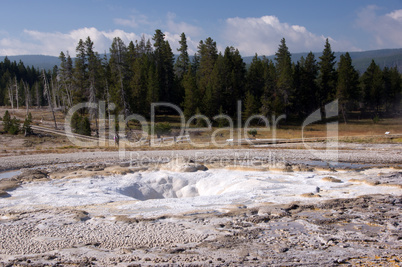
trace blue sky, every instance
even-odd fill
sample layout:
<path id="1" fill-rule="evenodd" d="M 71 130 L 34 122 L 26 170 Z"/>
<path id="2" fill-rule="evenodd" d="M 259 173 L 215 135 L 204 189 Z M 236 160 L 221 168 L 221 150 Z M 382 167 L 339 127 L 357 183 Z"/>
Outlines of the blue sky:
<path id="1" fill-rule="evenodd" d="M 0 0 L 0 55 L 40 54 L 58 56 L 61 50 L 75 56 L 75 47 L 79 39 L 85 39 L 88 35 L 93 40 L 97 51 L 103 53 L 109 49 L 112 39 L 118 36 L 127 44 L 132 40 L 139 40 L 143 34 L 147 39 L 152 37 L 156 29 L 161 28 L 175 53 L 182 32 L 186 33 L 190 54 L 195 54 L 199 41 L 210 37 L 216 41 L 220 52 L 227 46 L 238 48 L 243 56 L 258 55 L 271 55 L 276 52 L 281 38 L 285 38 L 291 53 L 323 50 L 325 38 L 329 38 L 333 51 L 356 51 L 402 47 L 402 0 L 372 1 L 363 0 L 313 1 L 262 1 L 250 0 L 246 1 L 228 0 L 179 1 L 95 0 L 66 1 L 46 0 Z"/>

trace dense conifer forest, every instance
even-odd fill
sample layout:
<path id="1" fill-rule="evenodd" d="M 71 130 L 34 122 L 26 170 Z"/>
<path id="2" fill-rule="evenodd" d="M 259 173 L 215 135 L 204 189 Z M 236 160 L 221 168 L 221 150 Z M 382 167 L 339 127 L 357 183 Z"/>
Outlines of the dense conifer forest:
<path id="1" fill-rule="evenodd" d="M 250 64 L 246 65 L 238 50 L 233 47 L 226 47 L 223 52 L 218 52 L 216 43 L 211 37 L 199 42 L 197 54 L 190 56 L 188 53 L 186 35 L 182 32 L 179 51 L 173 51 L 161 30 L 156 30 L 152 40 L 141 39 L 126 44 L 118 37 L 114 38 L 108 54 L 103 56 L 95 52 L 95 45 L 89 37 L 78 42 L 74 58 L 65 50 L 60 53 L 60 65 L 48 71 L 41 70 L 26 66 L 21 62 L 11 62 L 7 57 L 0 64 L 0 106 L 8 105 L 13 108 L 51 106 L 65 111 L 77 103 L 105 101 L 107 106 L 114 102 L 116 107 L 112 112 L 127 116 L 134 113 L 149 118 L 151 102 L 168 102 L 180 106 L 187 118 L 199 113 L 210 117 L 220 114 L 236 117 L 237 100 L 242 100 L 244 119 L 256 114 L 267 116 L 285 114 L 288 120 L 302 120 L 312 112 L 324 106 L 335 99 L 339 99 L 340 115 L 344 121 L 352 114 L 369 117 L 380 116 L 396 116 L 400 110 L 402 87 L 402 79 L 397 66 L 381 69 L 374 59 L 364 73 L 360 73 L 354 68 L 349 53 L 342 54 L 337 62 L 328 39 L 323 47 L 323 54 L 318 59 L 312 52 L 295 63 L 291 60 L 291 54 L 283 38 L 279 44 L 274 60 L 256 55 Z"/>

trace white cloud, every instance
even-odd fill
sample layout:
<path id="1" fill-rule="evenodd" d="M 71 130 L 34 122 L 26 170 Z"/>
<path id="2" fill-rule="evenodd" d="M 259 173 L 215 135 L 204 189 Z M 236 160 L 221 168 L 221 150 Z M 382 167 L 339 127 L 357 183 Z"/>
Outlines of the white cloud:
<path id="1" fill-rule="evenodd" d="M 0 39 L 0 55 L 9 56 L 16 55 L 31 54 L 30 51 L 35 51 L 36 45 L 32 44 L 28 44 L 24 43 L 17 39 L 8 37 L 7 37 Z"/>
<path id="2" fill-rule="evenodd" d="M 374 5 L 370 5 L 363 9 L 358 13 L 357 21 L 357 26 L 367 32 L 372 36 L 375 41 L 375 45 L 372 46 L 373 49 L 390 48 L 398 47 L 402 47 L 402 9 L 396 10 L 384 15 L 377 15 L 377 11 L 381 9 Z"/>
<path id="3" fill-rule="evenodd" d="M 141 27 L 153 31 L 156 29 L 161 29 L 165 35 L 165 40 L 169 41 L 169 43 L 172 49 L 173 53 L 177 54 L 177 49 L 180 45 L 179 42 L 181 38 L 180 35 L 184 32 L 187 38 L 188 52 L 190 55 L 195 53 L 197 50 L 198 42 L 192 40 L 198 37 L 203 33 L 203 29 L 201 28 L 182 21 L 177 23 L 176 19 L 176 15 L 172 12 L 168 12 L 165 19 L 161 18 L 156 19 L 151 21 L 147 16 L 139 14 L 133 15 L 128 18 L 130 19 L 118 18 L 114 19 L 114 23 L 118 25 L 126 26 L 134 28 L 139 28 Z M 146 39 L 152 39 L 153 34 L 148 36 L 146 33 Z"/>
<path id="4" fill-rule="evenodd" d="M 164 32 L 165 36 L 165 40 L 167 40 L 168 41 L 170 46 L 171 46 L 172 51 L 174 54 L 178 54 L 178 52 L 177 50 L 180 46 L 179 42 L 181 39 L 181 32 L 180 34 L 176 33 Z M 190 37 L 186 34 L 186 38 L 188 47 L 188 54 L 190 55 L 194 55 L 197 51 L 197 47 L 199 42 L 195 41 Z"/>
<path id="5" fill-rule="evenodd" d="M 118 29 L 111 31 L 101 31 L 93 27 L 89 28 L 85 27 L 71 31 L 67 33 L 55 32 L 42 32 L 30 30 L 24 30 L 23 41 L 18 39 L 6 37 L 0 40 L 1 47 L 0 52 L 1 55 L 8 55 L 37 54 L 57 56 L 59 55 L 61 51 L 68 51 L 73 56 L 75 56 L 75 50 L 80 38 L 84 40 L 89 36 L 94 43 L 94 49 L 100 53 L 108 52 L 113 39 L 116 37 L 120 37 L 127 45 L 131 41 L 138 40 L 141 38 L 134 33 L 126 32 Z"/>
<path id="6" fill-rule="evenodd" d="M 396 10 L 388 14 L 385 15 L 387 16 L 394 20 L 402 22 L 402 9 L 398 9 L 400 10 Z"/>
<path id="7" fill-rule="evenodd" d="M 321 51 L 325 42 L 326 37 L 322 36 L 318 36 L 308 31 L 305 27 L 297 25 L 288 25 L 290 24 L 280 22 L 278 18 L 274 16 L 265 16 L 258 18 L 230 18 L 226 20 L 225 38 L 235 46 L 243 55 L 254 55 L 255 53 L 267 55 L 272 55 L 277 51 L 281 38 L 286 38 L 286 43 L 292 53 L 310 51 Z"/>
<path id="8" fill-rule="evenodd" d="M 242 18 L 236 17 L 227 19 L 224 36 L 226 40 L 239 50 L 245 56 L 249 56 L 257 53 L 261 55 L 272 55 L 277 51 L 281 39 L 285 38 L 288 47 L 291 53 L 314 51 L 314 52 L 323 50 L 326 38 L 329 39 L 331 46 L 334 51 L 343 50 L 353 51 L 358 49 L 352 46 L 348 42 L 342 41 L 336 41 L 330 37 L 320 36 L 310 32 L 305 27 L 298 25 L 290 25 L 287 23 L 280 22 L 276 16 L 265 16 L 258 18 Z"/>
<path id="9" fill-rule="evenodd" d="M 84 28 L 76 29 L 66 33 L 56 32 L 43 32 L 32 30 L 24 30 L 20 38 L 10 37 L 7 33 L 3 33 L 0 39 L 0 55 L 7 55 L 9 56 L 16 55 L 39 54 L 44 55 L 59 56 L 61 51 L 65 52 L 68 51 L 73 58 L 76 53 L 76 49 L 79 39 L 85 40 L 89 35 L 94 44 L 94 49 L 101 54 L 108 52 L 112 42 L 115 37 L 120 37 L 127 46 L 130 41 L 141 40 L 141 36 L 144 35 L 146 40 L 150 39 L 152 41 L 153 34 L 144 34 L 138 35 L 132 32 L 127 32 L 120 29 L 116 29 L 112 31 L 101 31 L 93 27 L 89 28 L 85 27 Z M 165 39 L 169 42 L 173 52 L 176 54 L 179 47 L 180 36 L 181 32 L 178 30 L 173 31 L 164 31 Z M 194 40 L 186 34 L 189 54 L 192 55 L 197 51 L 198 42 Z"/>

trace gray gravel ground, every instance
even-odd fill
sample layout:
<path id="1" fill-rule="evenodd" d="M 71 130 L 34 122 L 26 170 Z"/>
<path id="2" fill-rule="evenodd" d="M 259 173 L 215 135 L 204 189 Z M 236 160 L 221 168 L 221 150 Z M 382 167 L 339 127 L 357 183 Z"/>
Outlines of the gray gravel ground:
<path id="1" fill-rule="evenodd" d="M 208 163 L 211 162 L 223 162 L 233 160 L 247 161 L 248 160 L 253 161 L 254 159 L 279 162 L 296 161 L 335 161 L 353 163 L 365 163 L 393 165 L 402 163 L 402 145 L 374 144 L 341 144 L 340 150 L 323 150 L 326 144 L 320 143 L 310 144 L 312 149 L 281 149 L 275 146 L 262 148 L 246 149 L 223 149 L 201 150 L 171 150 L 149 151 L 103 152 L 86 152 L 59 154 L 47 154 L 25 155 L 5 157 L 0 158 L 0 171 L 12 170 L 22 168 L 34 167 L 44 165 L 53 165 L 67 163 L 94 162 L 127 163 L 135 163 L 139 161 L 145 162 L 150 161 L 168 161 L 171 159 L 191 159 L 200 162 Z"/>

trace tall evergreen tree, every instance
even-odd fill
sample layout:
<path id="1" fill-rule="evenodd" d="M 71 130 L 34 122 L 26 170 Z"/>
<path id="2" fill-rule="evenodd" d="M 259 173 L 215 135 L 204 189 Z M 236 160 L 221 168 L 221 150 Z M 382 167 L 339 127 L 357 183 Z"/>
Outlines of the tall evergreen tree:
<path id="1" fill-rule="evenodd" d="M 208 37 L 204 42 L 201 40 L 198 46 L 199 64 L 197 68 L 197 85 L 201 98 L 203 99 L 205 95 L 207 88 L 210 83 L 211 78 L 211 74 L 215 65 L 218 55 L 216 46 L 216 42 L 214 42 L 212 38 Z"/>
<path id="2" fill-rule="evenodd" d="M 146 103 L 147 101 L 147 109 L 150 110 L 151 104 L 159 101 L 159 93 L 158 74 L 158 69 L 152 64 L 150 64 L 149 67 L 148 71 L 147 88 Z"/>
<path id="3" fill-rule="evenodd" d="M 276 84 L 277 76 L 276 72 L 275 65 L 272 60 L 268 60 L 265 56 L 262 61 L 264 69 L 264 83 L 263 92 L 261 98 L 261 106 L 260 110 L 262 115 L 266 116 L 271 115 L 281 115 L 276 113 L 277 109 L 274 106 L 274 102 L 277 97 L 276 92 Z"/>
<path id="4" fill-rule="evenodd" d="M 196 114 L 197 107 L 199 107 L 200 101 L 200 97 L 197 86 L 196 79 L 194 72 L 192 71 L 192 67 L 190 66 L 187 72 L 183 77 L 183 81 L 182 82 L 185 92 L 184 103 L 183 102 L 184 110 L 184 115 L 185 115 L 187 119 Z"/>
<path id="5" fill-rule="evenodd" d="M 87 71 L 86 73 L 87 67 L 85 45 L 82 39 L 80 39 L 76 48 L 76 57 L 74 63 L 74 79 L 76 90 L 75 90 L 73 98 L 75 103 L 83 102 L 85 99 L 85 90 L 87 82 Z"/>
<path id="6" fill-rule="evenodd" d="M 383 75 L 381 70 L 379 66 L 372 60 L 370 65 L 364 73 L 361 78 L 363 91 L 364 95 L 364 102 L 367 108 L 371 109 L 377 114 L 379 113 L 381 105 L 383 102 Z"/>
<path id="7" fill-rule="evenodd" d="M 248 70 L 246 77 L 246 90 L 255 96 L 258 97 L 262 96 L 265 81 L 264 80 L 264 68 L 262 60 L 259 58 L 257 54 L 255 54 L 249 67 Z"/>
<path id="8" fill-rule="evenodd" d="M 316 81 L 318 73 L 318 66 L 314 55 L 311 51 L 304 60 L 303 56 L 300 61 L 296 65 L 294 69 L 294 76 L 295 98 L 293 109 L 294 113 L 299 116 L 300 120 L 318 108 L 316 100 L 317 89 L 318 90 Z"/>
<path id="9" fill-rule="evenodd" d="M 181 53 L 178 56 L 175 64 L 174 67 L 176 77 L 180 80 L 185 73 L 187 73 L 190 63 L 190 59 L 188 53 L 188 48 L 186 36 L 184 32 L 180 35 L 181 39 L 179 42 L 180 46 L 181 47 L 176 50 Z"/>
<path id="10" fill-rule="evenodd" d="M 87 90 L 88 98 L 89 102 L 96 103 L 100 96 L 102 95 L 101 90 L 103 89 L 101 76 L 102 72 L 102 67 L 101 60 L 98 53 L 94 51 L 94 45 L 89 36 L 85 41 L 88 72 L 88 86 Z M 95 119 L 96 127 L 98 129 L 98 113 L 97 109 L 90 109 L 89 112 L 91 116 L 91 119 Z"/>
<path id="11" fill-rule="evenodd" d="M 344 55 L 340 55 L 340 60 L 338 66 L 338 70 L 337 91 L 336 95 L 339 100 L 341 111 L 346 124 L 347 120 L 346 114 L 348 109 L 348 105 L 353 101 L 357 101 L 360 95 L 359 90 L 359 74 L 354 68 L 352 64 L 352 60 L 348 52 Z"/>
<path id="12" fill-rule="evenodd" d="M 176 50 L 181 53 L 178 56 L 174 65 L 175 88 L 175 94 L 174 98 L 177 104 L 182 104 L 184 100 L 185 91 L 182 83 L 183 77 L 187 72 L 191 64 L 187 49 L 188 49 L 187 40 L 184 31 L 181 35 L 181 39 L 179 42 L 180 46 L 181 47 Z"/>
<path id="13" fill-rule="evenodd" d="M 293 96 L 292 87 L 293 82 L 292 79 L 292 70 L 291 55 L 286 44 L 285 38 L 282 38 L 278 50 L 275 55 L 275 64 L 277 75 L 275 98 L 274 102 L 275 104 L 275 113 L 278 114 L 284 112 L 287 116 L 291 105 Z"/>
<path id="14" fill-rule="evenodd" d="M 130 82 L 130 86 L 132 90 L 131 93 L 130 100 L 131 110 L 135 112 L 136 114 L 140 114 L 145 115 L 149 110 L 147 106 L 147 102 L 148 78 L 149 62 L 147 54 L 142 54 L 141 56 L 134 60 L 131 70 L 132 72 L 132 76 Z"/>
<path id="15" fill-rule="evenodd" d="M 401 102 L 402 96 L 402 78 L 396 66 L 391 68 L 387 68 L 387 67 L 383 69 L 384 89 L 383 95 L 384 95 L 385 108 L 386 112 L 391 113 L 398 110 Z"/>
<path id="16" fill-rule="evenodd" d="M 325 47 L 318 63 L 320 68 L 319 69 L 319 75 L 318 79 L 319 83 L 318 98 L 318 102 L 320 106 L 322 119 L 326 117 L 325 112 L 325 106 L 328 102 L 332 101 L 335 97 L 336 91 L 336 80 L 337 80 L 335 67 L 336 61 L 335 62 L 336 57 L 332 51 L 329 41 L 326 39 Z"/>
<path id="17" fill-rule="evenodd" d="M 230 117 L 236 115 L 237 105 L 237 101 L 243 99 L 246 92 L 245 87 L 246 71 L 245 64 L 238 50 L 232 47 L 227 47 L 225 50 L 224 57 L 223 57 L 225 69 L 224 74 L 224 89 L 223 94 L 224 104 L 224 109 Z"/>
<path id="18" fill-rule="evenodd" d="M 257 114 L 258 112 L 258 107 L 256 99 L 254 95 L 249 91 L 246 94 L 244 104 L 244 110 L 242 116 L 244 121 L 251 117 L 253 115 Z"/>
<path id="19" fill-rule="evenodd" d="M 161 30 L 157 29 L 155 32 L 153 39 L 154 41 L 154 55 L 156 67 L 157 78 L 158 80 L 159 92 L 158 94 L 161 100 L 168 102 L 175 102 L 174 95 L 174 73 L 173 69 L 174 59 L 174 55 L 171 49 L 169 42 L 164 40 L 165 35 L 163 34 Z"/>
<path id="20" fill-rule="evenodd" d="M 223 105 L 225 105 L 224 109 L 228 108 L 223 102 L 225 101 L 224 97 L 224 93 L 227 81 L 227 77 L 228 73 L 226 72 L 224 59 L 221 53 L 218 56 L 212 71 L 210 75 L 209 83 L 207 85 L 204 96 L 202 100 L 202 105 L 203 111 L 205 115 L 211 117 L 215 115 L 217 110 Z"/>
<path id="21" fill-rule="evenodd" d="M 59 56 L 60 61 L 61 61 L 58 75 L 60 82 L 61 86 L 61 90 L 63 94 L 63 98 L 65 101 L 65 105 L 69 107 L 73 106 L 73 84 L 72 61 L 68 54 L 69 59 L 67 59 L 65 55 L 62 51 Z"/>
<path id="22" fill-rule="evenodd" d="M 127 56 L 127 48 L 123 41 L 119 37 L 113 38 L 113 41 L 110 50 L 110 58 L 109 63 L 111 75 L 111 80 L 110 93 L 112 102 L 116 104 L 117 107 L 116 112 L 123 111 L 124 115 L 127 116 L 129 111 L 128 97 L 127 78 L 127 69 L 128 69 L 126 60 Z"/>

